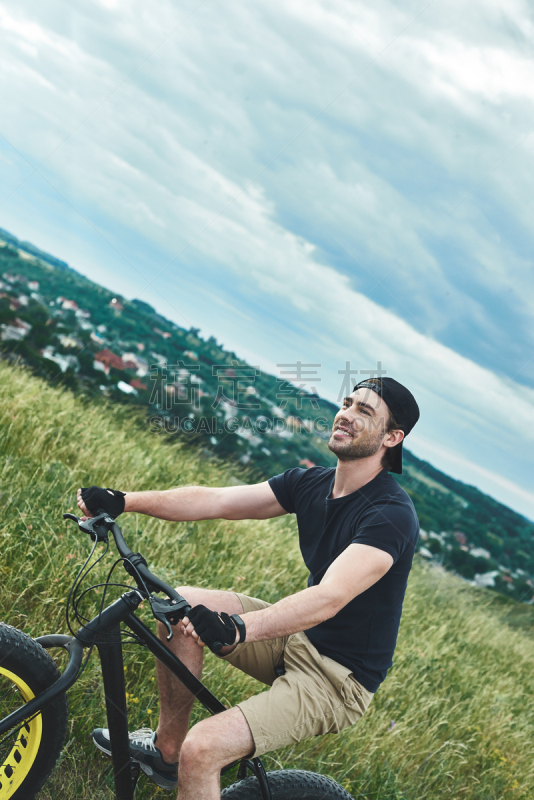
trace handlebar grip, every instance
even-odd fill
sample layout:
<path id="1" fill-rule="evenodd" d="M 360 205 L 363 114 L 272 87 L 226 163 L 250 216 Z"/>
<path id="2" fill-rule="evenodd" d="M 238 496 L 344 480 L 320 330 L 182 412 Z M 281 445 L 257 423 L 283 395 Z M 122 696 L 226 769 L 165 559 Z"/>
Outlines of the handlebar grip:
<path id="1" fill-rule="evenodd" d="M 99 507 L 94 510 L 95 511 L 90 513 L 94 516 L 92 517 L 95 517 L 104 514 L 108 516 L 112 516 L 108 512 L 103 509 Z"/>
<path id="2" fill-rule="evenodd" d="M 215 654 L 219 654 L 223 647 L 223 643 L 219 642 L 215 642 L 208 648 Z"/>

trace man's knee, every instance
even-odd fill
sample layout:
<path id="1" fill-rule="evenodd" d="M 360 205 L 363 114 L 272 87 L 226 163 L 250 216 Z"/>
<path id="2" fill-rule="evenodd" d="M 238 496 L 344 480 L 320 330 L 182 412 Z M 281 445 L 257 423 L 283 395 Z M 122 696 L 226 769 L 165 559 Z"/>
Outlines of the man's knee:
<path id="1" fill-rule="evenodd" d="M 176 588 L 176 592 L 186 599 L 192 607 L 201 604 L 206 605 L 206 601 L 209 597 L 210 590 L 202 588 L 189 586 L 180 586 Z"/>
<path id="2" fill-rule="evenodd" d="M 218 590 L 187 586 L 181 586 L 176 588 L 177 592 L 186 599 L 191 606 L 203 605 L 212 610 L 231 614 L 236 613 L 243 613 L 243 607 L 240 599 L 234 592 L 230 591 Z"/>
<path id="3" fill-rule="evenodd" d="M 201 724 L 197 724 L 190 730 L 185 739 L 180 752 L 180 770 L 184 771 L 190 769 L 194 770 L 199 766 L 205 768 L 207 764 L 218 764 L 217 751 L 218 737 L 213 738 L 204 730 L 203 732 Z"/>
<path id="4" fill-rule="evenodd" d="M 241 710 L 236 707 L 203 720 L 195 725 L 190 729 L 182 746 L 180 754 L 180 770 L 184 774 L 194 774 L 194 770 L 210 768 L 218 771 L 228 764 L 238 759 L 249 755 L 254 752 L 254 742 L 250 728 Z"/>

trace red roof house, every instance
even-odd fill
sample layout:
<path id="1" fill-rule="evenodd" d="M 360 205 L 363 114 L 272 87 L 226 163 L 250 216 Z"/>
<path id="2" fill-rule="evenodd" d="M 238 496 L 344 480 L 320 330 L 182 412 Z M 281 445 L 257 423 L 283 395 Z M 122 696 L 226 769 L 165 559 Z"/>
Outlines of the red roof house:
<path id="1" fill-rule="evenodd" d="M 95 355 L 94 359 L 106 365 L 106 366 L 121 370 L 125 370 L 125 365 L 121 357 L 113 353 L 109 349 L 105 348 L 105 349 L 99 352 Z"/>

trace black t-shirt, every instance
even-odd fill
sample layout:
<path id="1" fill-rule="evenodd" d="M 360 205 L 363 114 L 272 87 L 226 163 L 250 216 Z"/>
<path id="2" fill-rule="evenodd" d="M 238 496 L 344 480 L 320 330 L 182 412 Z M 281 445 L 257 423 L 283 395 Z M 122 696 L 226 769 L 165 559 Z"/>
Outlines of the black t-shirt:
<path id="1" fill-rule="evenodd" d="M 372 693 L 377 690 L 392 663 L 407 582 L 419 533 L 419 524 L 413 503 L 406 492 L 386 470 L 382 470 L 374 479 L 355 492 L 336 499 L 331 498 L 336 469 L 318 466 L 307 469 L 294 468 L 270 479 L 269 483 L 278 501 L 287 512 L 296 514 L 301 552 L 310 574 L 307 586 L 319 584 L 329 566 L 350 543 L 360 543 L 384 550 L 393 557 L 394 563 L 387 573 L 371 587 L 357 596 L 333 617 L 304 632 L 320 653 L 331 658 L 352 670 L 358 681 Z"/>

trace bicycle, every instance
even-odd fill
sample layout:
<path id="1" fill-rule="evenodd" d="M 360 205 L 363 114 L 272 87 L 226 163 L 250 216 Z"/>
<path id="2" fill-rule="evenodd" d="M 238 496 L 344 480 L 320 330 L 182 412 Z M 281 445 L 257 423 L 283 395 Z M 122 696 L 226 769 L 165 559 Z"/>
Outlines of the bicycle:
<path id="1" fill-rule="evenodd" d="M 133 800 L 141 771 L 138 763 L 130 758 L 121 624 L 127 627 L 129 635 L 146 648 L 176 676 L 212 715 L 227 709 L 210 691 L 165 645 L 135 613 L 142 601 L 148 601 L 154 617 L 166 626 L 169 641 L 173 635 L 172 627 L 191 610 L 188 601 L 150 571 L 144 557 L 128 548 L 117 522 L 100 508 L 94 517 L 83 520 L 72 514 L 63 514 L 63 518 L 75 521 L 82 532 L 89 534 L 94 543 L 91 552 L 72 585 L 66 607 L 67 623 L 72 635 L 52 634 L 33 639 L 21 631 L 4 623 L 0 624 L 0 800 L 32 800 L 48 778 L 61 752 L 67 727 L 68 711 L 66 693 L 80 677 L 95 646 L 99 652 L 112 756 L 115 796 L 116 800 Z M 222 791 L 223 800 L 351 800 L 351 796 L 335 781 L 317 773 L 293 769 L 266 772 L 260 758 L 245 758 L 224 768 L 223 773 L 237 766 L 237 781 Z M 109 550 L 109 533 L 111 533 L 120 556 L 112 568 L 105 583 L 99 612 L 91 621 L 82 617 L 78 609 L 81 599 L 94 585 L 78 596 L 78 588 L 83 580 Z M 135 583 L 135 587 L 111 583 L 112 571 L 120 562 Z M 62 674 L 47 651 L 58 646 L 69 653 L 69 661 Z M 108 586 L 119 586 L 128 590 L 108 606 L 104 607 Z M 92 565 L 88 566 L 99 543 L 106 545 L 104 551 Z M 75 633 L 70 626 L 69 608 L 81 626 Z M 218 653 L 223 645 L 216 643 L 211 649 Z M 84 649 L 90 650 L 84 660 Z"/>

